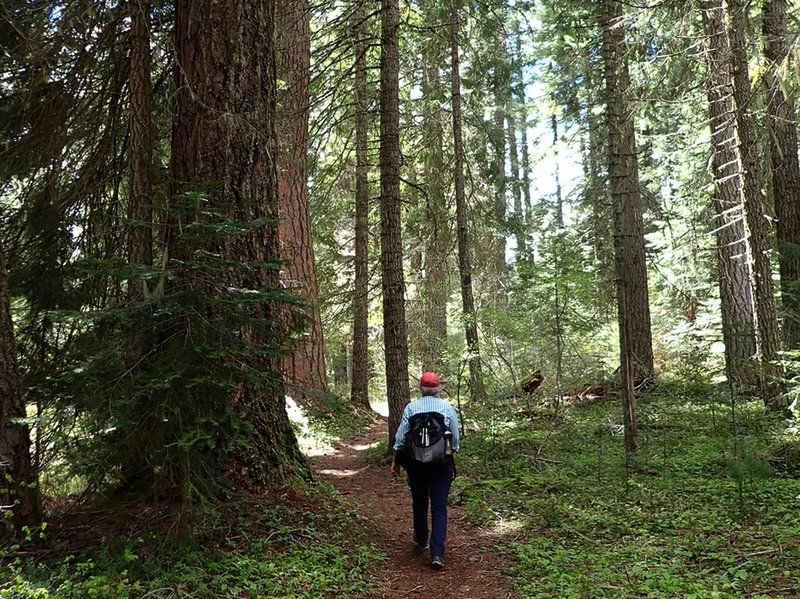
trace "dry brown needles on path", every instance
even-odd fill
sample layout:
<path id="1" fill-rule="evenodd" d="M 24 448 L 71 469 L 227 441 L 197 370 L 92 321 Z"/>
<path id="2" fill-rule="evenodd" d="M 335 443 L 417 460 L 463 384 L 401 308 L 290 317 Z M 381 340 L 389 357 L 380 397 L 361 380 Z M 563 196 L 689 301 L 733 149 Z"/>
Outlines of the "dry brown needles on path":
<path id="1" fill-rule="evenodd" d="M 370 428 L 356 438 L 339 444 L 331 453 L 314 459 L 313 466 L 317 474 L 326 478 L 348 501 L 357 512 L 375 519 L 378 538 L 373 541 L 388 557 L 385 572 L 373 593 L 366 594 L 365 598 L 392 597 L 416 597 L 508 598 L 516 596 L 502 570 L 502 558 L 497 552 L 498 539 L 489 532 L 470 523 L 460 508 L 451 506 L 448 511 L 448 526 L 446 568 L 438 572 L 432 570 L 429 565 L 430 556 L 413 545 L 411 537 L 411 506 L 410 493 L 403 477 L 392 479 L 388 467 L 381 467 L 364 459 L 364 451 L 378 440 L 385 439 L 386 423 L 385 419 L 377 419 Z"/>

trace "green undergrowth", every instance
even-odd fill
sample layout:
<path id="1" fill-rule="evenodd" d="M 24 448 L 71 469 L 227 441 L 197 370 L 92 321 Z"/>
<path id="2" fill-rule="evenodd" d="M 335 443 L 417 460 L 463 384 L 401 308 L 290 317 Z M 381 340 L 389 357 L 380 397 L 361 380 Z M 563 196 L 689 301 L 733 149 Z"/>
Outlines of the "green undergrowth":
<path id="1" fill-rule="evenodd" d="M 155 531 L 153 514 L 96 515 L 63 522 L 62 533 L 47 527 L 39 543 L 8 547 L 0 554 L 0 598 L 80 598 L 137 599 L 142 597 L 166 599 L 191 598 L 230 598 L 359 597 L 370 587 L 383 558 L 371 541 L 371 524 L 350 510 L 344 501 L 323 484 L 312 489 L 275 496 L 244 499 L 213 509 L 197 517 L 190 538 L 174 541 L 174 516 L 164 517 Z M 148 532 L 137 532 L 137 527 L 146 520 Z"/>
<path id="2" fill-rule="evenodd" d="M 640 450 L 634 459 L 625 460 L 621 428 L 621 408 L 617 397 L 607 397 L 601 404 L 565 406 L 555 419 L 543 414 L 510 422 L 494 419 L 493 429 L 467 435 L 462 441 L 459 473 L 452 496 L 496 538 L 497 547 L 509 557 L 510 572 L 517 590 L 526 598 L 649 597 L 720 598 L 798 596 L 800 589 L 800 486 L 798 471 L 797 431 L 766 412 L 759 402 L 737 399 L 734 412 L 729 399 L 713 388 L 687 395 L 682 389 L 663 387 L 643 395 L 639 403 Z"/>

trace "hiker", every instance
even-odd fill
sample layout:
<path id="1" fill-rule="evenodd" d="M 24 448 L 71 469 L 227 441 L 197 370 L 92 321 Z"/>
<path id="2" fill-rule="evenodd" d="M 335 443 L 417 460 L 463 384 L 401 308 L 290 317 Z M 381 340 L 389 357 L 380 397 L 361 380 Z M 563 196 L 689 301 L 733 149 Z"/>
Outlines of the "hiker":
<path id="1" fill-rule="evenodd" d="M 413 541 L 417 547 L 424 550 L 430 541 L 431 566 L 438 571 L 444 567 L 445 544 L 447 523 L 447 502 L 449 490 L 455 475 L 453 453 L 459 451 L 459 431 L 458 416 L 454 408 L 445 400 L 438 397 L 441 390 L 440 378 L 433 372 L 425 372 L 420 379 L 421 398 L 406 404 L 396 435 L 391 470 L 393 476 L 397 478 L 401 464 L 407 471 L 412 495 L 413 519 Z M 420 448 L 415 439 L 424 439 L 429 448 Z M 431 514 L 430 537 L 428 522 L 428 509 L 429 503 Z"/>

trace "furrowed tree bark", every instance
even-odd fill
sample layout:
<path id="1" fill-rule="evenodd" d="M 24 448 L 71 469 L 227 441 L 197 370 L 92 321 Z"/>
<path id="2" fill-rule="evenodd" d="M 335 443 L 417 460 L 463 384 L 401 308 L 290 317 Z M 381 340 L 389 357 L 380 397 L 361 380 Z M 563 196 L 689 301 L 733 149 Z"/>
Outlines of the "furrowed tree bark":
<path id="1" fill-rule="evenodd" d="M 398 0 L 382 0 L 381 15 L 380 108 L 380 170 L 381 192 L 381 253 L 386 384 L 389 409 L 388 427 L 390 451 L 394 442 L 394 438 L 404 407 L 410 399 L 408 364 L 408 338 L 405 317 L 405 285 L 403 269 L 400 193 L 399 97 L 399 35 L 400 17 Z"/>
<path id="2" fill-rule="evenodd" d="M 328 392 L 324 353 L 324 341 L 318 301 L 318 286 L 311 230 L 307 181 L 307 157 L 309 114 L 310 50 L 310 9 L 307 0 L 286 0 L 278 4 L 277 48 L 277 69 L 279 82 L 278 105 L 278 166 L 279 170 L 278 191 L 280 222 L 281 258 L 287 262 L 282 271 L 282 283 L 305 299 L 304 315 L 299 324 L 292 354 L 285 359 L 284 368 L 287 383 L 292 387 L 291 392 L 302 395 L 307 391 L 322 393 Z"/>
<path id="3" fill-rule="evenodd" d="M 130 4 L 131 22 L 131 74 L 130 78 L 131 124 L 131 191 L 128 206 L 128 260 L 131 265 L 152 266 L 153 255 L 152 234 L 153 203 L 152 192 L 152 160 L 153 150 L 152 127 L 152 101 L 149 0 L 132 0 Z M 128 298 L 134 301 L 144 296 L 145 282 L 134 280 L 129 283 Z"/>
<path id="4" fill-rule="evenodd" d="M 423 237 L 423 279 L 421 283 L 422 321 L 418 335 L 421 347 L 419 354 L 423 371 L 432 370 L 441 373 L 445 365 L 444 354 L 447 347 L 447 301 L 449 294 L 449 264 L 448 257 L 450 246 L 449 212 L 445 196 L 446 160 L 444 146 L 444 128 L 443 124 L 441 67 L 445 60 L 445 47 L 438 32 L 431 35 L 423 50 L 422 94 L 424 103 L 424 118 L 422 126 L 423 154 L 423 175 L 427 192 L 425 212 L 426 216 Z M 442 7 L 436 0 L 423 3 L 427 21 L 438 23 L 442 21 Z"/>
<path id="5" fill-rule="evenodd" d="M 770 143 L 772 174 L 772 186 L 777 222 L 778 257 L 781 287 L 781 297 L 784 314 L 782 331 L 785 349 L 800 349 L 800 167 L 797 150 L 798 144 L 796 111 L 793 99 L 786 96 L 782 83 L 787 71 L 785 63 L 789 56 L 787 16 L 787 0 L 770 0 L 764 5 L 762 26 L 765 43 L 764 51 L 769 71 L 767 76 L 768 88 L 767 113 L 771 130 Z"/>
<path id="6" fill-rule="evenodd" d="M 369 408 L 368 386 L 369 374 L 368 336 L 369 284 L 368 260 L 369 246 L 369 228 L 368 131 L 369 124 L 367 78 L 366 8 L 363 2 L 357 1 L 353 34 L 355 59 L 354 67 L 356 170 L 355 193 L 355 251 L 354 264 L 355 272 L 353 306 L 353 332 L 352 355 L 351 398 L 353 405 Z"/>
<path id="7" fill-rule="evenodd" d="M 707 68 L 706 81 L 712 144 L 712 172 L 714 179 L 715 232 L 717 241 L 717 260 L 726 362 L 726 371 L 734 384 L 757 384 L 758 380 L 755 358 L 757 351 L 754 307 L 753 302 L 750 251 L 744 221 L 742 203 L 742 180 L 739 174 L 739 158 L 736 148 L 737 130 L 730 65 L 730 50 L 725 27 L 722 0 L 700 0 L 699 5 L 702 15 L 706 45 L 705 58 Z"/>
<path id="8" fill-rule="evenodd" d="M 629 100 L 630 80 L 622 5 L 619 0 L 605 0 L 601 9 L 601 25 L 603 36 L 602 51 L 606 84 L 606 117 L 608 130 L 609 180 L 614 212 L 614 230 L 615 267 L 618 284 L 617 297 L 621 352 L 625 351 L 625 329 L 630 332 L 631 370 L 635 379 L 640 380 L 653 376 L 654 370 L 646 256 L 644 250 L 643 209 L 637 162 L 637 154 L 632 107 Z"/>
<path id="9" fill-rule="evenodd" d="M 451 29 L 450 33 L 451 59 L 452 117 L 454 163 L 454 179 L 456 210 L 458 255 L 462 308 L 470 371 L 470 384 L 471 398 L 475 401 L 481 401 L 485 396 L 476 314 L 473 296 L 467 213 L 464 179 L 464 157 L 462 125 L 459 47 L 460 25 L 460 10 L 458 0 L 450 0 L 451 18 Z"/>
<path id="10" fill-rule="evenodd" d="M 753 98 L 748 69 L 748 59 L 744 36 L 746 9 L 741 0 L 726 0 L 726 22 L 731 51 L 733 92 L 735 102 L 738 137 L 738 148 L 741 165 L 744 216 L 752 256 L 757 339 L 761 379 L 760 383 L 763 400 L 774 409 L 782 409 L 786 405 L 773 399 L 781 393 L 782 385 L 777 381 L 782 372 L 778 363 L 780 340 L 769 253 L 771 249 L 768 234 L 768 223 L 765 217 L 763 194 L 763 177 L 758 152 L 759 147 L 752 104 Z"/>
<path id="11" fill-rule="evenodd" d="M 246 223 L 263 220 L 263 224 L 246 236 L 217 242 L 207 249 L 232 262 L 276 262 L 281 254 L 278 239 L 278 202 L 275 123 L 277 86 L 274 43 L 275 3 L 271 0 L 240 2 L 236 0 L 179 0 L 175 5 L 175 43 L 178 67 L 173 123 L 171 170 L 178 191 L 200 190 L 210 206 L 225 210 L 232 221 Z M 231 395 L 231 401 L 241 406 L 252 429 L 249 448 L 236 458 L 236 480 L 261 485 L 287 480 L 297 474 L 308 477 L 308 467 L 298 447 L 286 410 L 279 358 L 271 358 L 267 365 L 277 374 L 272 385 L 257 389 L 242 383 Z M 264 268 L 259 272 L 257 280 L 241 280 L 238 275 L 231 275 L 230 285 L 278 289 L 280 282 L 277 270 Z M 282 329 L 279 307 L 268 302 L 255 309 L 253 316 L 272 326 L 269 337 L 280 337 Z M 241 333 L 253 343 L 260 343 L 246 329 Z"/>
<path id="12" fill-rule="evenodd" d="M 32 467 L 28 426 L 18 421 L 27 416 L 16 352 L 16 345 L 11 312 L 8 278 L 4 246 L 0 238 L 0 507 L 0 537 L 4 536 L 5 528 L 8 522 L 4 516 L 6 510 L 11 509 L 11 525 L 20 534 L 24 526 L 34 526 L 42 521 L 42 506 L 36 471 Z"/>
<path id="13" fill-rule="evenodd" d="M 150 32 L 150 0 L 132 0 L 128 6 L 130 14 L 130 191 L 127 208 L 127 258 L 132 270 L 153 267 L 153 140 Z M 123 419 L 134 424 L 135 432 L 122 437 L 119 453 L 123 460 L 121 477 L 123 487 L 152 486 L 154 474 L 148 464 L 146 444 L 140 443 L 143 438 L 152 439 L 155 424 L 148 395 L 145 391 L 127 409 Z M 142 312 L 134 311 L 125 355 L 126 363 L 134 370 L 148 350 L 141 336 L 133 331 L 142 330 Z M 147 281 L 134 273 L 128 281 L 127 298 L 132 305 L 146 297 L 148 293 Z"/>

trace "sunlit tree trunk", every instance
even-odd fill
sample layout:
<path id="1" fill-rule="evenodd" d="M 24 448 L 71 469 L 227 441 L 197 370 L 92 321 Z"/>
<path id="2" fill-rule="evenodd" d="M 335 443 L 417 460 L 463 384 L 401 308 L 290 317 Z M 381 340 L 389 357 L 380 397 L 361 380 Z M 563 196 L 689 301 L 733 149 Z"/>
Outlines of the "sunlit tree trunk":
<path id="1" fill-rule="evenodd" d="M 399 119 L 399 35 L 400 17 L 398 0 L 382 0 L 380 87 L 380 168 L 381 190 L 381 254 L 386 383 L 389 408 L 388 428 L 391 447 L 404 407 L 410 399 L 408 364 L 408 340 L 405 316 L 405 285 L 403 267 L 401 224 Z"/>
<path id="2" fill-rule="evenodd" d="M 780 342 L 769 252 L 771 248 L 768 233 L 768 223 L 765 217 L 763 193 L 763 178 L 758 151 L 759 147 L 752 107 L 753 94 L 750 83 L 744 33 L 746 10 L 741 0 L 726 0 L 727 31 L 731 49 L 733 92 L 736 108 L 738 145 L 743 181 L 743 208 L 753 264 L 754 294 L 762 395 L 770 406 L 779 407 L 770 399 L 781 391 L 776 377 L 780 376 L 780 369 L 777 363 Z"/>
<path id="3" fill-rule="evenodd" d="M 628 98 L 630 83 L 622 6 L 620 0 L 603 0 L 602 25 L 603 39 L 602 50 L 606 83 L 606 118 L 608 130 L 609 179 L 614 215 L 614 239 L 616 276 L 618 284 L 617 302 L 620 319 L 620 348 L 625 349 L 624 330 L 629 330 L 629 345 L 632 352 L 631 362 L 632 374 L 637 380 L 653 376 L 653 355 L 646 258 L 644 249 L 643 210 L 636 157 L 637 153 L 632 109 Z"/>
<path id="4" fill-rule="evenodd" d="M 281 255 L 278 240 L 278 200 L 275 133 L 276 91 L 275 48 L 274 44 L 275 4 L 272 0 L 241 2 L 237 0 L 179 0 L 175 5 L 175 47 L 178 65 L 173 122 L 171 170 L 178 191 L 201 191 L 205 200 L 234 222 L 251 223 L 263 220 L 263 224 L 245 237 L 215 241 L 209 250 L 232 262 L 275 263 Z M 236 480 L 261 484 L 288 479 L 295 474 L 307 475 L 307 465 L 299 449 L 286 412 L 283 388 L 278 379 L 257 389 L 244 382 L 231 393 L 231 400 L 242 407 L 251 426 L 249 445 L 237 458 Z M 264 268 L 246 280 L 240 275 L 231 275 L 230 285 L 247 288 L 278 288 L 280 284 L 278 271 Z M 272 328 L 266 333 L 271 339 L 280 338 L 282 329 L 278 307 L 268 302 L 254 309 L 253 316 Z M 267 365 L 277 374 L 281 369 L 280 358 L 270 358 Z M 244 329 L 241 334 L 253 344 L 265 342 Z M 188 276 L 175 264 L 179 276 Z"/>
<path id="5" fill-rule="evenodd" d="M 307 151 L 309 116 L 310 42 L 310 11 L 307 0 L 285 0 L 278 4 L 277 51 L 277 69 L 279 85 L 278 101 L 278 189 L 280 224 L 281 256 L 287 263 L 282 272 L 282 283 L 306 299 L 305 317 L 298 327 L 299 334 L 295 340 L 293 352 L 285 361 L 284 368 L 288 384 L 294 387 L 289 393 L 301 393 L 308 391 L 327 393 L 328 389 L 325 365 L 323 335 L 318 302 L 318 287 L 311 231 L 307 182 Z"/>
<path id="6" fill-rule="evenodd" d="M 733 382 L 739 384 L 755 384 L 757 380 L 754 358 L 757 352 L 753 298 L 750 281 L 752 280 L 750 254 L 742 210 L 742 181 L 739 175 L 739 160 L 736 148 L 737 131 L 730 66 L 730 51 L 724 24 L 723 0 L 701 0 L 701 6 L 706 44 L 705 59 L 707 67 L 706 79 L 712 142 L 712 165 L 715 187 L 714 200 L 719 282 L 727 372 Z"/>
<path id="7" fill-rule="evenodd" d="M 42 508 L 36 473 L 31 465 L 30 440 L 28 426 L 16 420 L 27 417 L 20 375 L 17 362 L 15 338 L 11 313 L 8 279 L 4 246 L 0 238 L 0 507 L 0 536 L 2 536 L 7 522 L 5 518 L 6 510 L 11 509 L 10 522 L 16 531 L 21 532 L 24 526 L 34 526 L 42 520 Z"/>
<path id="8" fill-rule="evenodd" d="M 784 312 L 783 325 L 783 337 L 786 349 L 800 349 L 800 168 L 797 151 L 798 146 L 795 102 L 785 94 L 782 80 L 789 76 L 785 62 L 789 56 L 787 16 L 787 0 L 770 0 L 764 5 L 763 16 L 764 51 L 769 70 L 767 112 L 771 129 L 770 142 L 772 173 L 772 185 L 777 221 L 777 231 L 782 304 Z"/>
<path id="9" fill-rule="evenodd" d="M 369 122 L 367 89 L 366 34 L 366 11 L 364 2 L 356 2 L 357 7 L 353 32 L 355 59 L 354 66 L 356 170 L 355 193 L 355 238 L 353 316 L 352 366 L 351 387 L 351 401 L 354 405 L 369 408 L 368 385 L 369 375 L 368 327 L 369 300 L 368 296 L 369 278 L 368 266 L 369 234 L 368 130 Z"/>
<path id="10" fill-rule="evenodd" d="M 450 34 L 451 48 L 452 125 L 453 130 L 454 176 L 457 229 L 458 257 L 463 318 L 467 347 L 469 353 L 470 383 L 472 400 L 479 401 L 485 397 L 476 315 L 473 296 L 472 281 L 464 177 L 464 157 L 462 125 L 459 47 L 460 25 L 459 0 L 451 0 L 451 30 Z"/>

